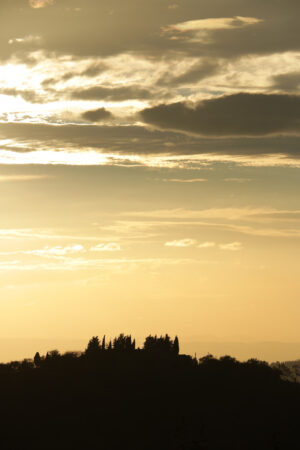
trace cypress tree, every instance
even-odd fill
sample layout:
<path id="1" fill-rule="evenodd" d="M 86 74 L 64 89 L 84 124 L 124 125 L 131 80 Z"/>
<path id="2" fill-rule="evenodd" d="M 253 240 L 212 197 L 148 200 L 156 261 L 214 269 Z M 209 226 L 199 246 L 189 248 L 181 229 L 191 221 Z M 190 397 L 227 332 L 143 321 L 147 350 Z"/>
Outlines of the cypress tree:
<path id="1" fill-rule="evenodd" d="M 36 367 L 39 367 L 41 363 L 41 357 L 39 353 L 40 352 L 36 352 L 35 356 L 34 357 L 34 363 Z"/>
<path id="2" fill-rule="evenodd" d="M 179 341 L 177 336 L 176 335 L 174 341 L 173 345 L 173 349 L 175 354 L 178 355 L 179 353 Z"/>

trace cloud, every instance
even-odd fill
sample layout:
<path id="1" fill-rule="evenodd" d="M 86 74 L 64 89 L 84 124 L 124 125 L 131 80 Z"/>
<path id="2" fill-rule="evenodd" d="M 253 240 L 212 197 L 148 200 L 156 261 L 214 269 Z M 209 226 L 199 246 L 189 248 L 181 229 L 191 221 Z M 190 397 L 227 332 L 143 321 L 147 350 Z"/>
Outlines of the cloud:
<path id="1" fill-rule="evenodd" d="M 98 244 L 95 246 L 90 248 L 90 251 L 95 252 L 111 252 L 120 251 L 121 249 L 120 245 L 112 242 L 113 243 L 102 243 Z"/>
<path id="2" fill-rule="evenodd" d="M 4 150 L 0 150 L 0 164 L 7 165 L 30 165 L 34 164 L 39 165 L 58 165 L 81 166 L 93 166 L 116 165 L 139 165 L 137 161 L 136 163 L 130 161 L 131 156 L 123 157 L 122 156 L 118 157 L 110 154 L 105 154 L 94 151 L 59 150 L 61 151 L 51 150 L 27 151 L 23 152 L 18 149 L 18 151 Z"/>
<path id="3" fill-rule="evenodd" d="M 147 211 L 140 211 L 123 213 L 120 215 L 131 217 L 139 217 L 163 220 L 178 219 L 188 220 L 203 219 L 219 219 L 231 221 L 242 220 L 252 220 L 257 221 L 268 218 L 272 219 L 289 216 L 299 218 L 300 212 L 299 210 L 279 210 L 271 208 L 251 208 L 245 207 L 243 208 L 212 208 L 200 210 L 189 210 L 180 208 L 176 209 L 157 210 Z"/>
<path id="4" fill-rule="evenodd" d="M 14 88 L 0 88 L 0 95 L 14 96 L 15 97 L 19 96 L 29 103 L 39 103 L 39 104 L 43 103 L 47 100 L 39 93 L 33 90 L 29 89 L 24 89 L 22 90 Z"/>
<path id="5" fill-rule="evenodd" d="M 216 243 L 215 245 L 215 242 L 206 241 L 208 242 L 204 242 L 198 245 L 197 247 L 200 248 L 210 248 L 215 247 Z"/>
<path id="6" fill-rule="evenodd" d="M 168 233 L 173 229 L 186 229 L 188 233 L 192 230 L 199 233 L 199 229 L 208 230 L 224 230 L 229 232 L 257 236 L 291 238 L 300 236 L 300 229 L 299 225 L 300 217 L 300 210 L 278 210 L 270 208 L 213 208 L 206 210 L 186 210 L 182 209 L 172 210 L 166 210 L 120 213 L 123 217 L 127 216 L 127 220 L 117 222 L 117 225 L 108 229 L 120 233 L 125 230 L 134 230 L 143 229 L 153 233 L 156 231 L 164 229 Z M 273 228 L 268 228 L 270 223 Z"/>
<path id="7" fill-rule="evenodd" d="M 142 149 L 140 154 L 138 154 L 139 146 L 136 150 L 133 144 L 126 154 L 126 148 L 118 151 L 117 146 L 121 147 L 120 143 L 105 152 L 104 148 L 97 150 L 92 150 L 87 147 L 87 144 L 79 150 L 73 145 L 61 145 L 59 150 L 50 150 L 50 144 L 16 142 L 15 145 L 1 145 L 0 152 L 0 164 L 7 165 L 49 165 L 84 166 L 107 166 L 132 167 L 144 167 L 160 169 L 166 168 L 171 169 L 182 169 L 186 170 L 197 169 L 203 169 L 203 167 L 212 166 L 219 162 L 236 166 L 247 167 L 287 167 L 300 168 L 300 160 L 296 155 L 291 157 L 281 154 L 247 156 L 214 154 L 186 155 L 142 154 Z M 35 150 L 34 147 L 39 148 Z"/>
<path id="8" fill-rule="evenodd" d="M 27 36 L 20 38 L 13 38 L 9 39 L 8 43 L 11 45 L 14 44 L 35 43 L 33 42 L 40 43 L 41 39 L 41 37 L 39 36 L 27 35 Z"/>
<path id="9" fill-rule="evenodd" d="M 293 95 L 257 94 L 241 93 L 232 95 L 213 98 L 194 104 L 189 104 L 180 102 L 171 104 L 163 104 L 150 108 L 145 109 L 140 112 L 141 119 L 146 123 L 159 128 L 209 136 L 259 136 L 282 133 L 299 133 L 300 115 L 300 96 Z"/>
<path id="10" fill-rule="evenodd" d="M 92 63 L 78 74 L 81 76 L 90 77 L 94 77 L 98 75 L 107 69 L 107 66 L 102 62 L 94 62 L 96 63 Z"/>
<path id="11" fill-rule="evenodd" d="M 98 237 L 90 234 L 86 235 L 62 234 L 58 233 L 54 230 L 50 229 L 32 229 L 28 228 L 10 229 L 0 229 L 0 239 L 10 239 L 33 240 L 39 239 L 42 240 L 71 240 L 94 241 L 98 241 L 101 239 Z M 76 247 L 81 244 L 74 244 L 66 247 L 69 249 L 71 248 L 75 249 L 80 250 L 80 247 Z M 52 248 L 57 248 L 55 247 L 47 247 L 47 249 Z"/>
<path id="12" fill-rule="evenodd" d="M 42 87 L 46 89 L 50 88 L 60 82 L 65 82 L 70 80 L 76 77 L 82 77 L 93 78 L 106 70 L 107 66 L 102 62 L 96 62 L 92 63 L 89 63 L 86 68 L 80 71 L 76 70 L 72 71 L 69 70 L 61 76 L 57 77 L 50 77 L 44 78 L 41 83 Z"/>
<path id="13" fill-rule="evenodd" d="M 66 247 L 58 246 L 52 247 L 46 246 L 45 248 L 41 249 L 26 251 L 23 253 L 27 254 L 44 257 L 59 257 L 63 256 L 77 253 L 82 252 L 84 251 L 84 247 L 79 244 L 75 244 L 71 246 L 64 246 Z"/>
<path id="14" fill-rule="evenodd" d="M 203 39 L 207 38 L 207 33 L 216 30 L 222 30 L 239 28 L 260 23 L 261 21 L 260 19 L 252 17 L 234 17 L 230 18 L 226 17 L 220 17 L 216 18 L 212 18 L 191 20 L 171 25 L 167 27 L 163 27 L 162 32 L 171 34 L 171 39 L 180 38 L 180 33 L 191 33 L 191 38 L 193 41 L 198 40 L 201 42 Z"/>
<path id="15" fill-rule="evenodd" d="M 116 102 L 131 100 L 136 99 L 150 99 L 153 95 L 151 91 L 147 89 L 136 86 L 107 87 L 99 86 L 95 86 L 85 89 L 76 90 L 70 94 L 70 98 L 78 100 L 103 100 L 107 101 Z"/>
<path id="16" fill-rule="evenodd" d="M 244 178 L 240 177 L 234 178 L 234 177 L 232 178 L 225 178 L 224 181 L 227 182 L 240 183 L 244 183 L 249 182 L 254 180 L 250 178 Z"/>
<path id="17" fill-rule="evenodd" d="M 27 271 L 52 271 L 60 272 L 65 271 L 98 270 L 111 272 L 126 273 L 143 268 L 147 270 L 157 270 L 163 266 L 171 266 L 195 264 L 206 265 L 210 262 L 200 260 L 185 258 L 186 259 L 164 258 L 131 258 L 123 258 L 116 259 L 108 258 L 102 259 L 96 258 L 90 259 L 78 257 L 65 257 L 55 259 L 55 261 L 50 261 L 46 263 L 28 263 L 18 260 L 6 261 L 0 262 L 0 270 L 5 271 Z"/>
<path id="18" fill-rule="evenodd" d="M 32 181 L 51 178 L 51 176 L 49 175 L 34 175 L 28 174 L 30 175 L 14 174 L 16 175 L 0 175 L 0 183 L 4 182 L 8 182 L 21 181 L 19 182 L 28 181 Z"/>
<path id="19" fill-rule="evenodd" d="M 108 120 L 113 118 L 113 114 L 102 107 L 95 110 L 91 110 L 84 112 L 81 116 L 83 119 L 92 122 L 99 122 Z"/>
<path id="20" fill-rule="evenodd" d="M 193 178 L 191 179 L 163 179 L 164 182 L 182 183 L 194 183 L 205 182 L 208 180 L 204 178 Z"/>
<path id="21" fill-rule="evenodd" d="M 141 4 L 140 0 L 113 0 L 109 6 L 104 2 L 97 0 L 78 0 L 73 2 L 62 0 L 55 2 L 48 0 L 30 0 L 31 7 L 27 13 L 24 21 L 24 9 L 19 6 L 22 2 L 7 0 L 0 0 L 3 11 L 3 21 L 10 19 L 10 26 L 4 27 L 0 47 L 0 57 L 11 57 L 12 51 L 5 44 L 10 37 L 12 28 L 22 31 L 22 35 L 36 32 L 42 29 L 45 40 L 42 47 L 45 52 L 76 57 L 89 56 L 101 56 L 106 57 L 118 54 L 133 54 L 154 57 L 162 56 L 168 58 L 177 55 L 207 55 L 232 58 L 250 54 L 282 52 L 299 50 L 298 28 L 299 6 L 298 0 L 288 0 L 275 2 L 252 0 L 229 0 L 225 2 L 220 0 L 191 0 L 179 3 L 177 8 L 170 9 L 172 5 L 169 0 L 162 0 L 158 2 L 145 2 Z M 47 12 L 43 13 L 43 7 L 53 3 L 50 21 Z M 40 12 L 37 19 L 36 8 L 40 8 Z"/>
<path id="22" fill-rule="evenodd" d="M 237 137 L 232 138 L 226 137 L 222 138 L 206 137 L 191 135 L 164 130 L 154 130 L 140 126 L 114 126 L 85 124 L 67 124 L 63 125 L 38 123 L 18 123 L 0 122 L 0 135 L 3 140 L 11 140 L 10 146 L 6 146 L 1 142 L 1 148 L 5 150 L 7 159 L 27 159 L 26 155 L 21 155 L 20 153 L 42 151 L 46 162 L 46 151 L 52 152 L 50 156 L 58 160 L 62 159 L 60 152 L 81 149 L 81 154 L 74 159 L 84 161 L 84 154 L 90 160 L 89 152 L 93 149 L 99 149 L 102 153 L 106 150 L 109 154 L 144 156 L 147 160 L 142 164 L 170 167 L 191 167 L 217 161 L 233 162 L 244 165 L 287 165 L 300 163 L 300 138 L 296 136 L 256 137 L 247 138 Z M 53 150 L 53 143 L 61 149 L 59 153 Z M 148 161 L 148 154 L 152 159 L 156 154 L 158 160 Z M 8 154 L 15 148 L 16 156 Z M 41 160 L 42 156 L 35 154 L 31 160 L 37 157 Z M 103 161 L 102 155 L 98 153 L 98 159 Z M 167 141 L 173 145 L 164 145 Z M 287 156 L 291 156 L 294 160 L 288 159 Z"/>
<path id="23" fill-rule="evenodd" d="M 159 86 L 165 86 L 169 87 L 178 85 L 182 85 L 191 84 L 199 81 L 209 77 L 217 73 L 221 67 L 219 62 L 213 61 L 208 59 L 193 64 L 188 70 L 183 73 L 179 75 L 174 74 L 169 71 L 158 79 L 157 84 Z"/>
<path id="24" fill-rule="evenodd" d="M 286 73 L 273 76 L 273 84 L 272 88 L 273 88 L 280 91 L 289 92 L 299 92 L 300 80 L 300 72 L 289 72 L 291 73 Z"/>
<path id="25" fill-rule="evenodd" d="M 185 239 L 170 241 L 166 242 L 165 245 L 165 246 L 172 247 L 188 247 L 192 246 L 196 244 L 196 240 L 187 238 Z"/>
<path id="26" fill-rule="evenodd" d="M 225 244 L 220 244 L 219 247 L 221 250 L 230 251 L 238 251 L 243 249 L 242 243 L 238 242 L 233 242 Z"/>
<path id="27" fill-rule="evenodd" d="M 48 6 L 46 5 L 50 5 L 54 4 L 54 0 L 29 0 L 29 3 L 32 8 L 42 8 Z"/>

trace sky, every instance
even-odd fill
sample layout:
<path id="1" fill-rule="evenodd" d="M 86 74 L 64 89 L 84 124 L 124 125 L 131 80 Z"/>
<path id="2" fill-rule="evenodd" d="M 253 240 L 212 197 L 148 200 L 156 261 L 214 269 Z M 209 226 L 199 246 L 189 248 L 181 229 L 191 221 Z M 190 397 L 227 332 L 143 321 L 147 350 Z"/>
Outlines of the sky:
<path id="1" fill-rule="evenodd" d="M 241 359 L 256 357 L 270 361 L 300 358 L 300 266 L 299 261 L 300 239 L 300 71 L 299 0 L 0 0 L 0 361 L 31 357 L 36 351 L 82 349 L 92 335 L 114 336 L 122 332 L 134 335 L 140 344 L 148 334 L 178 334 L 182 351 L 201 356 L 206 353 L 231 354 Z"/>

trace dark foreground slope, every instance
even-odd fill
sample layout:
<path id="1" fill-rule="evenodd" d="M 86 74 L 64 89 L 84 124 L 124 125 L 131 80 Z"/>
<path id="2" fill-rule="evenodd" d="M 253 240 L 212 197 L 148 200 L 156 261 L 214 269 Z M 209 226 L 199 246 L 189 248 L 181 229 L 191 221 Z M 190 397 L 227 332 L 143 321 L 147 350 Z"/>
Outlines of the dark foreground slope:
<path id="1" fill-rule="evenodd" d="M 208 356 L 198 361 L 188 356 L 180 355 L 174 347 L 167 349 L 135 349 L 133 345 L 126 348 L 107 348 L 104 343 L 104 348 L 93 346 L 83 354 L 68 353 L 60 356 L 57 352 L 49 353 L 46 358 L 35 357 L 35 362 L 12 363 L 0 366 L 0 398 L 1 412 L 0 449 L 23 450 L 27 449 L 52 450 L 75 449 L 90 450 L 99 449 L 180 450 L 205 449 L 209 450 L 236 449 L 246 450 L 291 449 L 298 448 L 300 417 L 300 388 L 298 384 L 281 380 L 280 373 L 264 363 L 254 360 L 242 364 L 227 356 L 219 359 Z"/>

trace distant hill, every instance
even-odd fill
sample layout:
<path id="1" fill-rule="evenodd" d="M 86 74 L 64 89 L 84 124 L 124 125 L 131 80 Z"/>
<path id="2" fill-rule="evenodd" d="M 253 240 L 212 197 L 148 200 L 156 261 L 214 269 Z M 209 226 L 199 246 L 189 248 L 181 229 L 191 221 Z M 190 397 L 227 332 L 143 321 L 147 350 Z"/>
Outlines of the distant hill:
<path id="1" fill-rule="evenodd" d="M 272 366 L 273 367 L 281 372 L 282 376 L 282 378 L 289 381 L 294 382 L 300 383 L 300 360 L 295 360 L 297 361 L 287 361 L 283 363 L 273 363 Z"/>
<path id="2" fill-rule="evenodd" d="M 148 336 L 141 348 L 136 348 L 135 340 L 131 336 L 121 335 L 106 343 L 105 336 L 100 339 L 96 336 L 90 339 L 84 352 L 69 352 L 62 354 L 56 350 L 49 351 L 46 355 L 35 354 L 32 360 L 16 361 L 0 365 L 0 397 L 1 401 L 0 418 L 0 448 L 4 450 L 97 450 L 230 450 L 265 450 L 294 449 L 299 433 L 300 384 L 282 379 L 280 368 L 255 359 L 240 362 L 229 356 L 215 358 L 209 354 L 197 360 L 188 355 L 180 354 L 180 346 L 177 336 L 173 340 L 168 336 Z"/>

